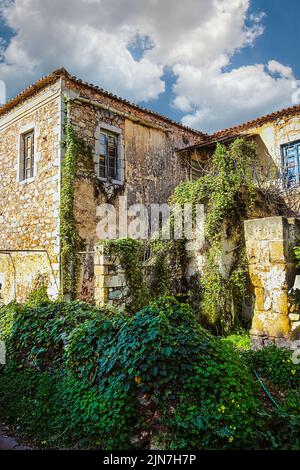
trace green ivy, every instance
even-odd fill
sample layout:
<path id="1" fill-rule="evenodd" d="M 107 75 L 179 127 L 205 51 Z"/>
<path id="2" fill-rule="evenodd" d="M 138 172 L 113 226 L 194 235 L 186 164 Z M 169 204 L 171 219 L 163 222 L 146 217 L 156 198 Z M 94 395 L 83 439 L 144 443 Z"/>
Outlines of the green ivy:
<path id="1" fill-rule="evenodd" d="M 218 340 L 198 324 L 189 305 L 181 303 L 173 297 L 163 297 L 131 316 L 108 309 L 97 309 L 80 302 L 51 302 L 30 306 L 11 305 L 0 309 L 0 326 L 5 324 L 5 335 L 8 346 L 8 364 L 0 367 L 0 413 L 2 418 L 20 433 L 37 441 L 38 446 L 55 447 L 118 449 L 147 448 L 156 441 L 162 449 L 300 449 L 299 388 L 300 368 L 291 361 L 291 353 L 274 347 L 258 351 L 241 352 L 237 339 Z M 253 372 L 254 367 L 278 402 L 279 408 L 274 408 L 269 402 Z"/>
<path id="2" fill-rule="evenodd" d="M 105 252 L 108 256 L 117 257 L 120 261 L 121 266 L 124 270 L 128 288 L 130 301 L 128 302 L 127 309 L 131 312 L 135 312 L 147 304 L 150 296 L 146 281 L 143 260 L 144 245 L 142 241 L 129 238 L 121 238 L 114 240 L 105 240 L 100 242 L 104 247 Z"/>
<path id="3" fill-rule="evenodd" d="M 73 125 L 68 122 L 65 127 L 65 142 L 66 150 L 62 164 L 61 185 L 60 208 L 60 226 L 61 248 L 61 265 L 62 273 L 63 295 L 67 295 L 71 300 L 76 298 L 77 277 L 79 266 L 79 261 L 78 252 L 83 248 L 83 244 L 78 232 L 74 215 L 74 192 L 77 169 L 79 160 L 86 160 L 91 161 L 91 150 L 82 139 L 77 138 Z"/>
<path id="4" fill-rule="evenodd" d="M 61 251 L 61 261 L 63 285 L 63 294 L 69 294 L 71 298 L 74 298 L 76 291 L 76 276 L 77 254 L 79 243 L 79 237 L 75 221 L 73 208 L 74 200 L 74 186 L 76 174 L 76 169 L 77 159 L 80 151 L 80 147 L 75 135 L 74 130 L 71 124 L 67 124 L 65 128 L 65 134 L 66 150 L 62 166 L 61 182 L 60 223 Z"/>
<path id="5" fill-rule="evenodd" d="M 243 221 L 250 216 L 253 209 L 257 192 L 253 179 L 253 171 L 256 160 L 256 144 L 240 138 L 227 147 L 218 143 L 212 159 L 210 168 L 207 174 L 195 181 L 185 182 L 178 186 L 170 200 L 171 204 L 182 204 L 191 203 L 195 209 L 195 204 L 204 204 L 206 213 L 205 220 L 205 230 L 207 254 L 203 273 L 200 280 L 202 290 L 201 313 L 204 323 L 213 325 L 219 333 L 228 333 L 234 325 L 238 317 L 246 292 L 247 278 L 245 256 L 242 249 L 244 245 Z M 235 259 L 228 277 L 224 276 L 220 270 L 221 246 L 221 241 L 224 236 L 230 237 L 234 233 L 238 248 L 235 252 Z M 196 298 L 193 291 L 192 298 Z"/>
<path id="6" fill-rule="evenodd" d="M 186 289 L 186 280 L 185 276 L 186 272 L 186 264 L 187 262 L 185 246 L 186 242 L 185 240 L 165 240 L 161 237 L 156 239 L 150 239 L 148 246 L 151 252 L 151 257 L 149 262 L 150 270 L 150 279 L 149 286 L 152 299 L 167 295 L 179 295 L 185 293 Z"/>

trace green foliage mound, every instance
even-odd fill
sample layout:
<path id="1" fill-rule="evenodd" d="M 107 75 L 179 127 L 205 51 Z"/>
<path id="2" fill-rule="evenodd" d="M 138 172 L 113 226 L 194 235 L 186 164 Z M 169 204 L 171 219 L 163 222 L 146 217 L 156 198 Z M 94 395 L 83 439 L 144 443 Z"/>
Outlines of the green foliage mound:
<path id="1" fill-rule="evenodd" d="M 292 365 L 290 352 L 270 348 L 260 352 L 243 352 L 228 341 L 214 338 L 196 321 L 191 308 L 170 296 L 159 299 L 130 317 L 107 308 L 97 309 L 81 302 L 43 302 L 34 306 L 13 304 L 0 309 L 0 325 L 5 325 L 2 333 L 9 347 L 8 364 L 0 369 L 0 415 L 20 432 L 48 448 L 63 446 L 112 449 L 148 448 L 155 439 L 161 447 L 167 449 L 208 449 L 299 448 L 299 366 Z M 254 368 L 263 378 L 278 402 L 278 407 L 274 407 L 262 389 L 254 373 Z"/>
<path id="2" fill-rule="evenodd" d="M 54 368 L 62 364 L 64 348 L 67 342 L 69 335 L 76 326 L 82 324 L 85 320 L 95 318 L 100 314 L 108 313 L 106 309 L 98 310 L 83 302 L 48 302 L 33 305 L 31 304 L 24 305 L 12 304 L 0 310 L 0 322 L 7 322 L 6 328 L 11 331 L 7 343 L 7 347 L 9 356 L 12 361 L 20 365 L 34 367 L 38 368 L 42 370 Z"/>
<path id="3" fill-rule="evenodd" d="M 201 355 L 206 354 L 209 349 L 212 339 L 209 333 L 197 323 L 188 305 L 182 304 L 172 297 L 164 297 L 144 308 L 123 325 L 108 349 L 104 351 L 100 364 L 99 373 L 99 379 L 102 388 L 109 387 L 114 383 L 128 391 L 137 384 L 139 393 L 150 393 L 153 400 L 160 401 L 173 394 L 177 387 L 183 384 L 193 369 L 193 364 Z"/>

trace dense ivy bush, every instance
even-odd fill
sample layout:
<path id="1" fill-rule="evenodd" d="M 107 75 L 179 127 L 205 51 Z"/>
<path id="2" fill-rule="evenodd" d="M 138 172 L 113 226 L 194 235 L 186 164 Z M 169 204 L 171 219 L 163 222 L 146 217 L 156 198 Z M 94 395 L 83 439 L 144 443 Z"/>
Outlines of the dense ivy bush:
<path id="1" fill-rule="evenodd" d="M 99 362 L 104 353 L 114 342 L 114 338 L 121 327 L 129 319 L 124 315 L 118 315 L 110 317 L 106 313 L 100 312 L 94 318 L 86 320 L 75 327 L 70 334 L 65 349 L 65 353 L 66 367 L 73 372 L 76 377 L 90 384 L 94 384 L 98 379 Z"/>
<path id="2" fill-rule="evenodd" d="M 60 446 L 114 449 L 149 446 L 155 436 L 162 448 L 203 449 L 300 449 L 299 402 L 299 367 L 291 363 L 291 352 L 272 347 L 257 352 L 243 351 L 246 341 L 243 334 L 239 342 L 236 338 L 216 339 L 200 326 L 189 306 L 171 297 L 163 297 L 130 317 L 107 308 L 97 309 L 81 302 L 44 302 L 34 306 L 13 304 L 0 309 L 0 325 L 9 347 L 9 363 L 0 370 L 0 414 L 21 433 L 38 440 L 38 444 L 50 448 Z M 277 401 L 278 407 L 271 402 L 255 376 L 255 369 Z"/>
<path id="3" fill-rule="evenodd" d="M 212 340 L 211 335 L 197 323 L 188 305 L 180 303 L 173 297 L 164 297 L 139 312 L 123 325 L 108 349 L 104 350 L 99 369 L 99 382 L 102 388 L 109 387 L 114 384 L 127 390 L 137 385 L 140 393 L 151 393 L 152 399 L 159 401 L 173 394 L 175 389 L 183 383 L 191 373 L 194 363 L 200 355 L 206 354 Z"/>
<path id="4" fill-rule="evenodd" d="M 256 369 L 259 374 L 263 375 L 268 382 L 278 388 L 283 390 L 298 389 L 300 392 L 300 364 L 294 364 L 292 360 L 291 353 L 288 349 L 279 348 L 274 345 L 272 345 L 255 352 L 249 352 L 247 355 L 249 361 L 252 367 Z"/>
<path id="5" fill-rule="evenodd" d="M 12 302 L 0 308 L 0 340 L 7 342 L 9 339 L 12 333 L 13 323 L 15 314 L 18 309 L 18 304 L 14 303 L 16 302 Z"/>
<path id="6" fill-rule="evenodd" d="M 221 339 L 223 342 L 231 344 L 237 348 L 238 349 L 243 351 L 247 351 L 250 350 L 250 339 L 248 331 L 241 329 L 240 329 L 228 336 Z"/>
<path id="7" fill-rule="evenodd" d="M 172 412 L 166 416 L 166 424 L 169 431 L 169 445 L 173 448 L 223 449 L 230 448 L 250 449 L 262 446 L 265 440 L 264 435 L 264 421 L 265 415 L 262 403 L 259 398 L 259 388 L 250 370 L 235 349 L 229 344 L 215 341 L 210 355 L 202 356 L 200 361 L 195 361 L 193 372 L 185 383 L 174 404 Z"/>
<path id="8" fill-rule="evenodd" d="M 57 382 L 55 377 L 46 372 L 41 372 L 31 368 L 22 368 L 15 364 L 11 363 L 1 371 L 0 382 L 0 413 L 4 417 L 6 422 L 16 427 L 19 431 L 29 437 L 38 437 L 40 442 L 47 438 L 55 433 L 54 423 L 55 411 L 53 400 L 57 386 Z"/>
<path id="9" fill-rule="evenodd" d="M 10 359 L 15 362 L 23 365 L 36 367 L 42 370 L 55 367 L 61 364 L 63 360 L 63 351 L 69 335 L 75 327 L 88 319 L 96 318 L 100 313 L 105 314 L 107 309 L 98 310 L 85 303 L 76 301 L 72 302 L 42 302 L 34 307 L 30 305 L 23 305 L 11 304 L 9 311 L 1 309 L 0 318 L 6 318 L 9 324 L 9 314 L 13 319 L 13 323 L 11 327 L 11 334 L 7 342 L 7 347 Z"/>

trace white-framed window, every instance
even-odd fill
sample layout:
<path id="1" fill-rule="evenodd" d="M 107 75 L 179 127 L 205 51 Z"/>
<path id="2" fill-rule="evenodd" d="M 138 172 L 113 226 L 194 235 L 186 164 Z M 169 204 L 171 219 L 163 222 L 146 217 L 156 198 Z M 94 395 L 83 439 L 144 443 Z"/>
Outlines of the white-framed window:
<path id="1" fill-rule="evenodd" d="M 95 148 L 94 159 L 96 175 L 100 179 L 104 181 L 110 181 L 121 184 L 124 178 L 124 153 L 122 133 L 121 129 L 105 123 L 100 123 L 97 128 L 95 134 Z"/>
<path id="2" fill-rule="evenodd" d="M 35 157 L 35 135 L 34 130 L 31 130 L 21 134 L 20 151 L 20 161 L 19 176 L 19 180 L 22 181 L 28 180 L 34 177 Z"/>
<path id="3" fill-rule="evenodd" d="M 41 156 L 39 152 L 37 152 L 37 142 L 39 135 L 39 130 L 34 122 L 31 122 L 19 128 L 19 133 L 17 141 L 17 153 L 18 157 L 17 166 L 17 181 L 21 183 L 28 183 L 34 180 L 36 176 L 37 168 L 37 164 Z"/>

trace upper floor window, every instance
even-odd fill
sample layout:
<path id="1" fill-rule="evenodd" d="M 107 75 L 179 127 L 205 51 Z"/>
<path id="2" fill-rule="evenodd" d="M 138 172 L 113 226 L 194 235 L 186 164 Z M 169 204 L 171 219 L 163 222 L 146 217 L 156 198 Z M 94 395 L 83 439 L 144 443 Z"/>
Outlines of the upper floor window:
<path id="1" fill-rule="evenodd" d="M 21 135 L 21 144 L 20 167 L 20 182 L 34 177 L 34 131 L 30 131 L 25 133 Z"/>
<path id="2" fill-rule="evenodd" d="M 300 141 L 296 141 L 282 146 L 283 169 L 284 173 L 284 177 L 287 187 L 291 187 L 294 186 L 299 185 L 300 181 Z"/>
<path id="3" fill-rule="evenodd" d="M 108 131 L 101 130 L 100 137 L 100 145 L 99 168 L 99 176 L 103 178 L 118 179 L 118 135 Z"/>

